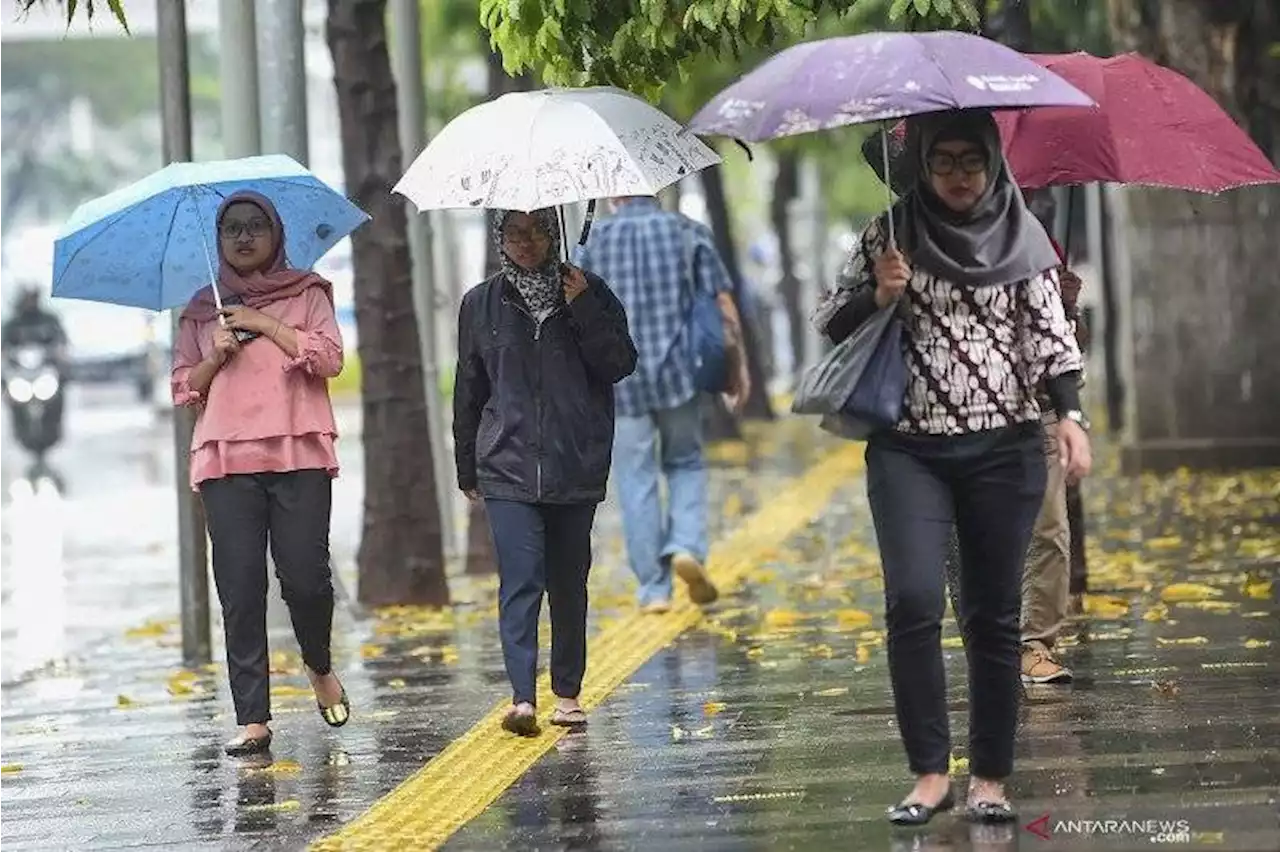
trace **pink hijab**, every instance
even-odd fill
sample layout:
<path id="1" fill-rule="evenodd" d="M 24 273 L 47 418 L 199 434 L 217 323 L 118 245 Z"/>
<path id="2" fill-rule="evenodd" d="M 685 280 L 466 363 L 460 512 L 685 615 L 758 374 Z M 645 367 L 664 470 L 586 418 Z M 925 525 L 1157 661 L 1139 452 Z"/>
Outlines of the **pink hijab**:
<path id="1" fill-rule="evenodd" d="M 240 191 L 228 196 L 219 207 L 216 222 L 219 227 L 227 208 L 236 203 L 250 203 L 260 208 L 271 224 L 271 233 L 275 248 L 272 258 L 261 270 L 244 275 L 237 272 L 226 260 L 218 237 L 219 255 L 218 283 L 221 295 L 235 294 L 241 298 L 246 306 L 257 309 L 276 301 L 297 296 L 311 287 L 321 287 L 332 303 L 332 286 L 326 279 L 311 271 L 291 268 L 286 255 L 284 226 L 273 203 L 264 195 L 250 191 Z M 213 320 L 218 314 L 211 286 L 205 286 L 194 295 L 181 315 L 201 323 Z"/>

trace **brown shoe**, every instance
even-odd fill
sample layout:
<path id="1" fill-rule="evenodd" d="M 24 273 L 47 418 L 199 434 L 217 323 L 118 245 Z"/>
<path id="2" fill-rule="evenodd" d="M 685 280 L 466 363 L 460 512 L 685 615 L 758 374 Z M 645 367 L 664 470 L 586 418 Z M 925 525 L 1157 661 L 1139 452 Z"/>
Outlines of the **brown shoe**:
<path id="1" fill-rule="evenodd" d="M 1021 660 L 1022 679 L 1023 683 L 1040 684 L 1069 683 L 1073 676 L 1071 670 L 1060 663 L 1051 652 L 1039 646 L 1029 645 L 1024 647 Z"/>
<path id="2" fill-rule="evenodd" d="M 718 591 L 702 565 L 691 555 L 687 553 L 677 553 L 671 558 L 672 569 L 688 587 L 690 598 L 696 605 L 707 605 L 713 603 L 718 597 Z"/>

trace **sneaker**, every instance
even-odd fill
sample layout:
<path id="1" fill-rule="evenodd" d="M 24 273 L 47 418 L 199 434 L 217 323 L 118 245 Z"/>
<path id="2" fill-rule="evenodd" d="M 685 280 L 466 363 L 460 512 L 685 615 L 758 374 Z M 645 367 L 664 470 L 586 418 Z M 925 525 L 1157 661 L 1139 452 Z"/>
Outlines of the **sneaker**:
<path id="1" fill-rule="evenodd" d="M 1071 681 L 1073 676 L 1071 670 L 1059 662 L 1052 653 L 1040 647 L 1034 646 L 1026 646 L 1023 651 L 1021 660 L 1022 678 L 1023 683 L 1042 684 L 1067 683 Z"/>
<path id="2" fill-rule="evenodd" d="M 688 587 L 690 597 L 693 602 L 699 605 L 707 605 L 714 602 L 718 597 L 718 591 L 710 579 L 703 566 L 691 555 L 687 553 L 676 553 L 671 560 L 672 569 Z"/>
<path id="3" fill-rule="evenodd" d="M 644 605 L 641 608 L 643 613 L 650 614 L 656 614 L 658 615 L 667 613 L 671 610 L 671 605 L 670 601 L 662 600 L 657 600 Z"/>

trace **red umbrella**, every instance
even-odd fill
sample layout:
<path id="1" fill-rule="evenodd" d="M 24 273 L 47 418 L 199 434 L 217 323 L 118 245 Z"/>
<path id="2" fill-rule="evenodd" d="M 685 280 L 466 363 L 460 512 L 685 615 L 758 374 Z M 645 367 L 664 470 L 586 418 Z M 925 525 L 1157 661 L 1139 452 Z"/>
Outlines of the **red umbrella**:
<path id="1" fill-rule="evenodd" d="M 1029 57 L 1091 96 L 1099 106 L 1095 108 L 1060 107 L 997 113 L 1007 158 L 1018 183 L 1026 189 L 1100 181 L 1166 187 L 1212 193 L 1249 185 L 1280 182 L 1280 171 L 1209 95 L 1183 76 L 1132 53 L 1107 59 L 1080 52 L 1069 54 L 1038 54 Z"/>

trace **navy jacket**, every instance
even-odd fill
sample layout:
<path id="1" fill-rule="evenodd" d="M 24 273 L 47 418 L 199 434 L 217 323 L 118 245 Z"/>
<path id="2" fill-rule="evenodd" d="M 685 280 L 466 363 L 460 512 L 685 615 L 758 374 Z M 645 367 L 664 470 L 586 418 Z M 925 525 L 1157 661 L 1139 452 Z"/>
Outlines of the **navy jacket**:
<path id="1" fill-rule="evenodd" d="M 459 358 L 454 395 L 454 436 L 458 483 L 463 490 L 477 489 L 484 497 L 533 503 L 594 504 L 604 500 L 611 458 L 615 416 L 613 384 L 634 372 L 637 358 L 622 304 L 600 278 L 587 273 L 588 288 L 571 302 L 537 324 L 516 289 L 499 273 L 466 293 L 459 312 Z"/>

